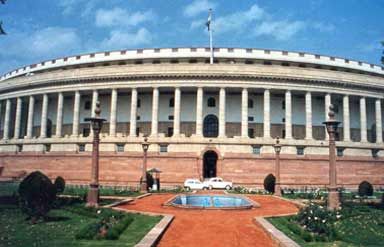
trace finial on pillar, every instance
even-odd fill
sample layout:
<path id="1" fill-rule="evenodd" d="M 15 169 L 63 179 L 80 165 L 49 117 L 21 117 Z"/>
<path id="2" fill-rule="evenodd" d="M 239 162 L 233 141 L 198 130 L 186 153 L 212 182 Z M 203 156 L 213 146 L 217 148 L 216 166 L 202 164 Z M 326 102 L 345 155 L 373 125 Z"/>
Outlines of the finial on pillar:
<path id="1" fill-rule="evenodd" d="M 329 120 L 334 120 L 335 116 L 334 105 L 332 104 L 329 105 L 329 110 L 328 114 Z"/>
<path id="2" fill-rule="evenodd" d="M 95 117 L 100 117 L 101 110 L 100 106 L 100 102 L 98 101 L 96 102 L 95 113 Z"/>

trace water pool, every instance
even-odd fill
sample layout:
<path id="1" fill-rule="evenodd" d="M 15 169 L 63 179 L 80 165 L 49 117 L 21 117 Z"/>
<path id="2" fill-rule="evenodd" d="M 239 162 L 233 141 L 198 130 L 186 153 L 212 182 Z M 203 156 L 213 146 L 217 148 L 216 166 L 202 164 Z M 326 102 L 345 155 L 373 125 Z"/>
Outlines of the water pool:
<path id="1" fill-rule="evenodd" d="M 235 195 L 179 195 L 168 201 L 167 205 L 184 208 L 196 208 L 219 209 L 249 209 L 253 207 L 258 207 L 258 204 L 243 196 Z"/>

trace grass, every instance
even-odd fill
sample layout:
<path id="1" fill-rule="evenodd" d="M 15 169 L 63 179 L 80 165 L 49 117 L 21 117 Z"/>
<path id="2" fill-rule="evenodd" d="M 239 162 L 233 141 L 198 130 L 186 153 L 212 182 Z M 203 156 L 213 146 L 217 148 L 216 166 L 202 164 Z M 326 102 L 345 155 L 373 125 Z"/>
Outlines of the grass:
<path id="1" fill-rule="evenodd" d="M 51 210 L 48 215 L 49 220 L 32 225 L 25 219 L 25 215 L 21 213 L 20 209 L 13 205 L 0 205 L 0 246 L 11 246 L 15 247 L 20 246 L 112 246 L 133 246 L 140 241 L 151 228 L 160 221 L 161 217 L 146 216 L 137 214 L 132 214 L 134 220 L 120 236 L 119 240 L 76 240 L 75 235 L 79 230 L 89 223 L 96 222 L 97 218 L 86 216 L 73 211 L 65 210 L 65 208 Z"/>
<path id="2" fill-rule="evenodd" d="M 341 220 L 335 223 L 335 228 L 339 237 L 339 241 L 329 242 L 305 242 L 300 235 L 296 234 L 290 230 L 289 224 L 297 224 L 294 220 L 294 216 L 274 218 L 267 219 L 276 227 L 292 239 L 302 246 L 314 246 L 318 247 L 339 246 L 383 246 L 384 238 L 384 210 L 371 205 L 360 205 L 355 203 L 353 204 L 346 205 L 342 212 L 343 216 Z"/>

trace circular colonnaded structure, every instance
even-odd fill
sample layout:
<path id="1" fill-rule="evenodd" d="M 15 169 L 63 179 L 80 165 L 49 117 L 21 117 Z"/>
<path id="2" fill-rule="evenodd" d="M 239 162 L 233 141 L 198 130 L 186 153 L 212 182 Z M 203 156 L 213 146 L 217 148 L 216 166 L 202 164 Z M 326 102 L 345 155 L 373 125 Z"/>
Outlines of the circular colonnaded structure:
<path id="1" fill-rule="evenodd" d="M 378 187 L 384 184 L 384 170 L 382 124 L 382 102 L 384 90 L 384 69 L 379 66 L 341 58 L 297 52 L 253 49 L 227 48 L 214 48 L 215 64 L 209 64 L 210 51 L 206 48 L 164 48 L 114 51 L 80 55 L 55 59 L 17 69 L 2 76 L 0 82 L 0 164 L 3 168 L 2 176 L 21 171 L 41 170 L 51 177 L 62 176 L 70 183 L 88 183 L 90 175 L 92 133 L 84 118 L 91 116 L 97 100 L 101 102 L 101 117 L 108 119 L 101 132 L 100 159 L 100 179 L 102 184 L 137 186 L 141 178 L 143 136 L 149 136 L 148 169 L 157 168 L 162 171 L 161 186 L 181 185 L 186 178 L 206 178 L 219 176 L 236 184 L 251 187 L 261 187 L 266 176 L 274 172 L 274 138 L 280 136 L 283 147 L 281 154 L 281 187 L 314 187 L 328 185 L 328 156 L 327 135 L 323 124 L 330 104 L 335 104 L 336 119 L 342 123 L 337 136 L 337 173 L 339 186 L 355 188 L 361 181 L 366 180 Z"/>

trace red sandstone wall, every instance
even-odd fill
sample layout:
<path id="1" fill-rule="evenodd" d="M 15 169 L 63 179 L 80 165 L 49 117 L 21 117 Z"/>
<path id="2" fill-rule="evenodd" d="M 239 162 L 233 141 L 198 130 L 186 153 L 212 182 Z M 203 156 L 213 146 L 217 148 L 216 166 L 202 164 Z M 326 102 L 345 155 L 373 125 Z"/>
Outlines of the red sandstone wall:
<path id="1" fill-rule="evenodd" d="M 24 170 L 30 172 L 39 169 L 52 178 L 59 175 L 65 178 L 68 183 L 88 183 L 90 176 L 90 168 L 91 160 L 90 153 L 72 154 L 49 153 L 45 154 L 0 154 L 0 166 L 4 166 L 4 175 L 17 171 Z M 264 178 L 270 173 L 274 173 L 274 157 L 271 155 L 255 156 L 247 154 L 226 154 L 224 158 L 219 158 L 217 165 L 217 175 L 234 182 L 235 185 L 245 185 L 251 187 L 262 187 Z M 306 156 L 302 157 L 290 156 L 283 156 L 281 160 L 281 180 L 283 187 L 324 186 L 328 183 L 328 160 L 321 156 Z M 148 169 L 155 167 L 162 170 L 161 179 L 163 185 L 169 185 L 182 184 L 186 178 L 201 178 L 202 159 L 191 153 L 177 154 L 168 153 L 164 154 L 153 153 L 148 156 Z M 100 180 L 102 184 L 125 185 L 136 186 L 141 176 L 142 159 L 141 154 L 130 154 L 102 153 L 100 160 Z M 343 157 L 337 161 L 338 184 L 347 187 L 356 188 L 361 181 L 366 180 L 377 186 L 384 186 L 384 159 L 375 159 L 368 157 Z"/>

